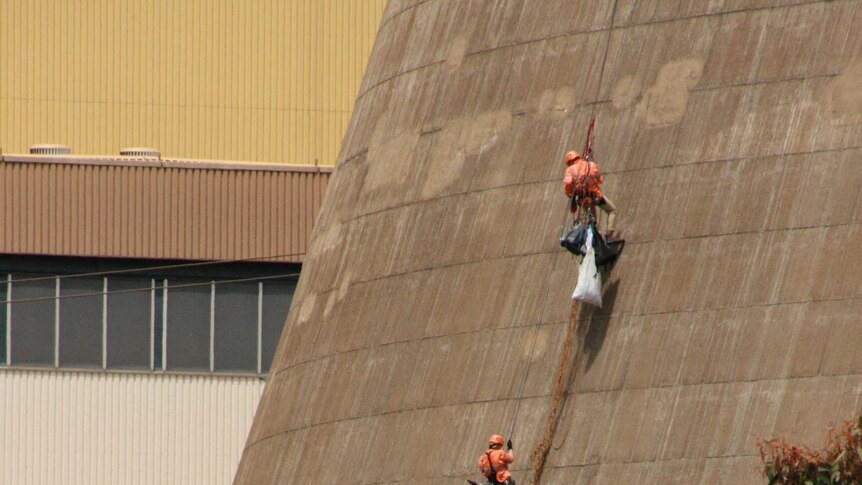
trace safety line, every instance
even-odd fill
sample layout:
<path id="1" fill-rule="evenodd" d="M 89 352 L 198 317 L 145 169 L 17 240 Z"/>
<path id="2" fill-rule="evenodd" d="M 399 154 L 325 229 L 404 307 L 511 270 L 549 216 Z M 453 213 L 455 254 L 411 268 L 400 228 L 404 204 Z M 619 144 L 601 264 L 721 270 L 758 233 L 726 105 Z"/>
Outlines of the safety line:
<path id="1" fill-rule="evenodd" d="M 551 283 L 548 283 L 539 311 L 536 322 L 532 324 L 533 334 L 533 340 L 530 347 L 530 352 L 528 356 L 524 373 L 519 386 L 515 407 L 515 412 L 507 436 L 511 438 L 515 430 L 520 408 L 520 405 L 523 398 L 523 391 L 529 372 L 531 364 L 530 360 L 533 358 L 536 343 L 538 339 L 538 335 L 540 328 L 551 287 Z M 565 236 L 566 228 L 571 204 L 574 194 L 567 200 L 569 201 L 564 209 L 563 230 L 562 236 Z M 556 260 L 555 255 L 549 255 L 550 261 L 550 266 L 547 274 L 551 274 L 554 269 Z"/>
<path id="2" fill-rule="evenodd" d="M 534 334 L 527 360 L 526 366 L 518 392 L 513 420 L 507 437 L 511 437 L 515 430 L 521 402 L 523 398 L 523 391 L 529 372 L 531 364 L 531 359 L 533 358 L 536 341 L 538 340 L 538 335 L 548 297 L 552 283 L 549 282 L 539 310 L 539 314 L 533 326 Z M 550 259 L 551 265 L 550 272 L 553 272 L 555 264 L 555 257 L 551 256 Z"/>

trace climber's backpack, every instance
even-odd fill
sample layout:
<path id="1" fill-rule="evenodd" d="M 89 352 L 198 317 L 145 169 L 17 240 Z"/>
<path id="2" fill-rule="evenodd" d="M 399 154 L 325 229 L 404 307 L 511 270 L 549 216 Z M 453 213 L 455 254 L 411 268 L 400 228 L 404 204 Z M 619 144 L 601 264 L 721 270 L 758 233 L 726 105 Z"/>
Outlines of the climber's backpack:
<path id="1" fill-rule="evenodd" d="M 584 246 L 586 242 L 588 230 L 584 224 L 578 223 L 565 234 L 560 240 L 560 245 L 572 253 L 581 256 L 585 255 L 585 250 Z"/>

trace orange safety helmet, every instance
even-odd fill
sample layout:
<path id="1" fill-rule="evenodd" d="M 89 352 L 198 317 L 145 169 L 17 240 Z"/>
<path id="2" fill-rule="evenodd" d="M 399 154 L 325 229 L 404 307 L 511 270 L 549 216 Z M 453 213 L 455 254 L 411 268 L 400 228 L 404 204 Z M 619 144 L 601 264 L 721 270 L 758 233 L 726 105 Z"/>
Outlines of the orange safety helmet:
<path id="1" fill-rule="evenodd" d="M 497 434 L 494 434 L 489 437 L 489 446 L 492 445 L 497 445 L 501 446 L 504 444 L 504 440 L 502 436 Z"/>
<path id="2" fill-rule="evenodd" d="M 575 161 L 580 158 L 581 158 L 580 154 L 577 151 L 574 150 L 567 152 L 564 158 L 565 164 L 570 165 Z"/>

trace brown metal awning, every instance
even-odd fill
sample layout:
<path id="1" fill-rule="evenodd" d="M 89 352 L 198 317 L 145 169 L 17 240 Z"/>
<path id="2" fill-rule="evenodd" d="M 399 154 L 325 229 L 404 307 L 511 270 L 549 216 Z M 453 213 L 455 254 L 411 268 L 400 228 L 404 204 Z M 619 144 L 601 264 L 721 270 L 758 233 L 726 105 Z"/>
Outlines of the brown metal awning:
<path id="1" fill-rule="evenodd" d="M 210 260 L 274 257 L 270 261 L 301 262 L 331 173 L 331 167 L 218 161 L 114 157 L 3 155 L 0 161 L 0 253 L 78 256 Z"/>

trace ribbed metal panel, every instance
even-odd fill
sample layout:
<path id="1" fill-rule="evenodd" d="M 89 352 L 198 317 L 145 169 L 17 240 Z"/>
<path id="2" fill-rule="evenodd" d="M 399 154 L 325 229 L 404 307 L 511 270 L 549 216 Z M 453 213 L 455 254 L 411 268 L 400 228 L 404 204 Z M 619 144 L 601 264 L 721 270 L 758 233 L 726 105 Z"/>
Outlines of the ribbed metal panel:
<path id="1" fill-rule="evenodd" d="M 301 262 L 329 177 L 328 170 L 316 170 L 312 167 L 298 167 L 294 170 L 280 165 L 178 162 L 162 161 L 49 159 L 37 157 L 7 156 L 0 166 L 0 253 L 184 259 L 235 259 L 264 257 L 276 255 L 295 255 L 271 260 Z"/>
<path id="2" fill-rule="evenodd" d="M 6 152 L 24 153 L 34 143 L 63 143 L 71 145 L 74 153 L 113 153 L 125 146 L 154 146 L 168 156 L 302 163 L 334 164 L 385 5 L 385 0 L 293 0 L 278 2 L 229 2 L 210 0 L 191 2 L 92 0 L 65 2 L 57 0 L 5 0 L 0 3 L 0 144 Z"/>
<path id="3" fill-rule="evenodd" d="M 29 371 L 7 369 L 0 371 L 0 483 L 21 485 L 34 484 L 230 484 L 265 382 L 257 378 Z"/>

